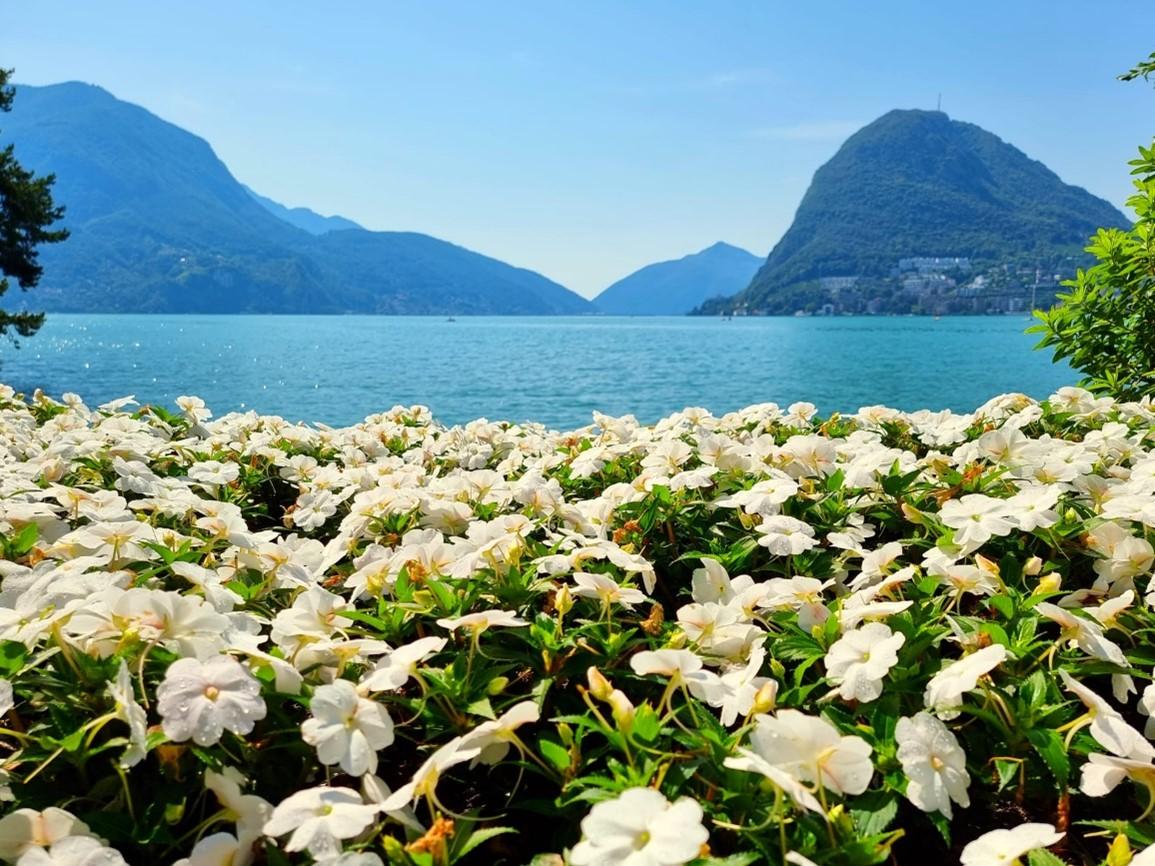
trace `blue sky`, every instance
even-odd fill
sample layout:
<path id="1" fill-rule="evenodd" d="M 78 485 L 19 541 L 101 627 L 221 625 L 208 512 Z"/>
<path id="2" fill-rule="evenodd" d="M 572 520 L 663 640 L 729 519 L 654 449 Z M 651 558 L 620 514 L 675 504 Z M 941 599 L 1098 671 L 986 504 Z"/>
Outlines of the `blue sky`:
<path id="1" fill-rule="evenodd" d="M 1050 0 L 938 2 L 601 2 L 294 2 L 263 0 L 187 3 L 41 1 L 5 4 L 0 63 L 17 69 L 16 81 L 35 84 L 80 80 L 96 83 L 208 139 L 239 180 L 282 202 L 350 216 L 370 228 L 424 231 L 542 273 L 588 296 L 645 263 L 686 255 L 721 239 L 764 255 L 785 230 L 814 171 L 855 128 L 894 107 L 934 108 L 939 92 L 949 115 L 984 126 L 1051 167 L 1063 178 L 1121 205 L 1129 192 L 1125 162 L 1155 133 L 1155 87 L 1115 82 L 1114 76 L 1155 49 L 1155 4 Z"/>

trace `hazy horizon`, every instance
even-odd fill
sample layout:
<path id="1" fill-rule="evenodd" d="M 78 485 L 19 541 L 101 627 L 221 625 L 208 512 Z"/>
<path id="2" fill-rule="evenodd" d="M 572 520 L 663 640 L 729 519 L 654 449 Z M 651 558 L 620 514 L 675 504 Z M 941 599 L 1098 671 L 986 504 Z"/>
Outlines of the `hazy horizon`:
<path id="1" fill-rule="evenodd" d="M 16 68 L 15 81 L 39 85 L 75 80 L 96 84 L 206 139 L 240 182 L 283 204 L 348 217 L 371 229 L 420 231 L 539 272 L 588 298 L 647 263 L 684 257 L 721 240 L 764 257 L 785 230 L 814 172 L 854 130 L 892 108 L 935 108 L 984 127 L 1075 183 L 1121 207 L 1130 190 L 1126 162 L 1151 133 L 1150 87 L 1118 83 L 1114 77 L 1146 54 L 1155 11 L 1132 9 L 1115 21 L 1073 3 L 976 4 L 963 11 L 894 2 L 883 10 L 847 5 L 834 15 L 764 4 L 729 3 L 709 8 L 593 3 L 577 8 L 509 4 L 497 10 L 450 2 L 435 9 L 392 7 L 335 11 L 296 3 L 230 7 L 214 0 L 190 9 L 123 0 L 85 8 L 54 1 L 8 11 L 8 25 L 0 36 L 0 65 Z"/>

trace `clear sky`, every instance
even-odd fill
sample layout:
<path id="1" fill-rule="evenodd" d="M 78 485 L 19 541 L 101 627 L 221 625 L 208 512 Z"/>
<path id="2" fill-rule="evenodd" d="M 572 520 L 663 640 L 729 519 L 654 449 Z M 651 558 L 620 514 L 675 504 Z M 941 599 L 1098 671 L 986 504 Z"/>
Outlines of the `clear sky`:
<path id="1" fill-rule="evenodd" d="M 1155 133 L 1155 87 L 1113 78 L 1155 49 L 1155 4 L 1098 0 L 972 0 L 968 2 L 762 2 L 471 0 L 420 2 L 260 0 L 1 2 L 0 64 L 17 69 L 15 80 L 36 85 L 76 79 L 98 84 L 206 138 L 239 179 L 280 202 L 348 216 L 373 229 L 423 231 L 543 273 L 588 296 L 643 264 L 688 254 L 723 239 L 764 256 L 787 227 L 812 174 L 854 129 L 892 108 L 933 108 L 941 91 L 943 109 L 956 118 L 978 123 L 1046 163 L 1065 179 L 1121 205 L 1129 192 L 1125 162 Z"/>

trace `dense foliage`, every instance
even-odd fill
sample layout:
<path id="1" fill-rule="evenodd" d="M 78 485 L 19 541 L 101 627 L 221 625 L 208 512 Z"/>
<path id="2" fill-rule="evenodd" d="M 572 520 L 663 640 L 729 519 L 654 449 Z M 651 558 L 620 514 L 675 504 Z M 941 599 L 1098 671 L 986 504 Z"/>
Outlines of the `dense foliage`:
<path id="1" fill-rule="evenodd" d="M 1132 229 L 1100 228 L 1087 249 L 1098 261 L 1093 267 L 1078 272 L 1075 279 L 1064 284 L 1071 289 L 1052 310 L 1035 312 L 1040 323 L 1030 330 L 1044 334 L 1039 347 L 1053 347 L 1056 360 L 1066 360 L 1084 375 L 1083 385 L 1096 392 L 1131 400 L 1155 393 L 1155 140 L 1149 148 L 1140 146 L 1138 158 L 1130 162 L 1136 191 L 1126 203 L 1137 215 Z M 1141 63 L 1120 78 L 1130 80 L 1155 74 L 1155 60 Z"/>
<path id="2" fill-rule="evenodd" d="M 24 168 L 16 159 L 12 144 L 0 149 L 0 297 L 6 293 L 13 278 L 22 290 L 28 290 L 38 283 L 43 271 L 38 258 L 41 245 L 59 242 L 69 237 L 65 229 L 51 227 L 63 217 L 63 208 L 54 205 L 52 194 L 53 175 L 39 177 Z M 0 310 L 0 336 L 8 334 L 31 337 L 43 323 L 43 314 Z M 10 112 L 15 90 L 7 85 L 12 71 L 0 68 L 0 113 Z"/>
<path id="3" fill-rule="evenodd" d="M 1074 257 L 1081 258 L 1086 239 L 1100 226 L 1127 226 L 1127 221 L 1113 206 L 1078 187 L 1067 185 L 1045 166 L 978 126 L 953 120 L 939 111 L 892 111 L 855 133 L 816 173 L 792 223 L 748 288 L 736 297 L 708 305 L 706 312 L 743 306 L 773 313 L 794 312 L 797 297 L 782 299 L 783 293 L 806 283 L 811 294 L 819 290 L 811 282 L 821 277 L 846 276 L 887 277 L 900 258 L 914 256 L 969 256 L 978 267 L 1011 263 L 1053 269 Z"/>
<path id="4" fill-rule="evenodd" d="M 235 179 L 204 140 L 94 86 L 70 83 L 45 87 L 22 86 L 4 135 L 16 142 L 19 155 L 28 167 L 58 175 L 57 198 L 67 205 L 71 242 L 45 252 L 46 275 L 40 295 L 48 309 L 84 312 L 487 313 L 547 314 L 592 312 L 589 302 L 537 273 L 514 267 L 426 235 L 402 232 L 334 231 L 317 237 L 274 216 Z"/>
<path id="5" fill-rule="evenodd" d="M 1150 148 L 1139 147 L 1139 157 L 1131 162 L 1137 191 L 1128 201 L 1138 220 L 1130 231 L 1113 228 L 1099 229 L 1088 249 L 1099 261 L 1092 267 L 1078 272 L 1075 279 L 1065 284 L 1071 291 L 1059 296 L 1060 303 L 1048 311 L 1036 311 L 1039 322 L 1032 330 L 1044 334 L 1039 347 L 1053 347 L 1056 360 L 1065 359 L 1085 376 L 1082 384 L 1093 391 L 1133 399 L 1155 393 L 1155 141 Z"/>
<path id="6" fill-rule="evenodd" d="M 650 427 L 608 416 L 572 433 L 483 421 L 444 429 L 422 407 L 395 408 L 348 429 L 315 428 L 252 413 L 213 418 L 199 399 L 180 398 L 178 414 L 121 401 L 101 407 L 0 392 L 0 740 L 7 814 L 0 818 L 0 860 L 35 864 L 289 864 L 443 866 L 452 862 L 548 866 L 937 863 L 1001 866 L 1029 853 L 1032 864 L 1126 862 L 1154 839 L 1155 701 L 1151 571 L 1155 554 L 1155 407 L 1065 389 L 1041 404 L 1017 394 L 996 398 L 970 415 L 864 408 L 851 417 L 818 418 L 809 404 L 755 406 L 720 417 L 690 408 Z"/>

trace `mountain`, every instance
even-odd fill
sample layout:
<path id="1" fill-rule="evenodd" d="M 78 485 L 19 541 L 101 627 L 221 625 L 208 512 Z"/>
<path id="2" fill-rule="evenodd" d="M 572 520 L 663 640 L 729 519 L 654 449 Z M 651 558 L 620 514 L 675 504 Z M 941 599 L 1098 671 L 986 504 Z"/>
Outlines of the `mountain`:
<path id="1" fill-rule="evenodd" d="M 894 110 L 856 132 L 814 176 L 791 225 L 747 288 L 735 297 L 705 304 L 701 311 L 791 312 L 804 301 L 820 303 L 832 299 L 820 281 L 824 278 L 858 278 L 860 290 L 895 273 L 900 259 L 916 257 L 964 257 L 974 271 L 1005 264 L 1048 272 L 1083 261 L 1086 242 L 1099 226 L 1130 226 L 1130 222 L 1114 206 L 1080 188 L 1065 184 L 1054 172 L 991 133 L 937 111 Z"/>
<path id="2" fill-rule="evenodd" d="M 237 181 L 204 140 L 92 85 L 67 83 L 44 87 L 18 86 L 12 113 L 0 117 L 0 137 L 15 144 L 17 158 L 30 170 L 58 175 L 53 197 L 67 208 L 64 223 L 73 234 L 65 243 L 43 248 L 44 278 L 26 302 L 32 307 L 58 311 L 265 313 L 571 314 L 595 312 L 591 303 L 544 277 L 426 235 L 401 232 L 370 232 L 356 227 L 316 235 L 273 214 Z"/>
<path id="3" fill-rule="evenodd" d="M 246 185 L 243 185 L 245 191 L 269 212 L 283 221 L 302 229 L 314 235 L 320 235 L 332 231 L 351 229 L 362 229 L 363 227 L 353 221 L 337 215 L 325 216 L 305 207 L 288 207 L 257 193 Z"/>
<path id="4" fill-rule="evenodd" d="M 675 260 L 659 262 L 642 268 L 608 287 L 594 299 L 595 305 L 605 313 L 620 315 L 684 315 L 711 297 L 733 294 L 745 287 L 764 260 L 738 247 L 719 242 L 697 253 Z"/>

